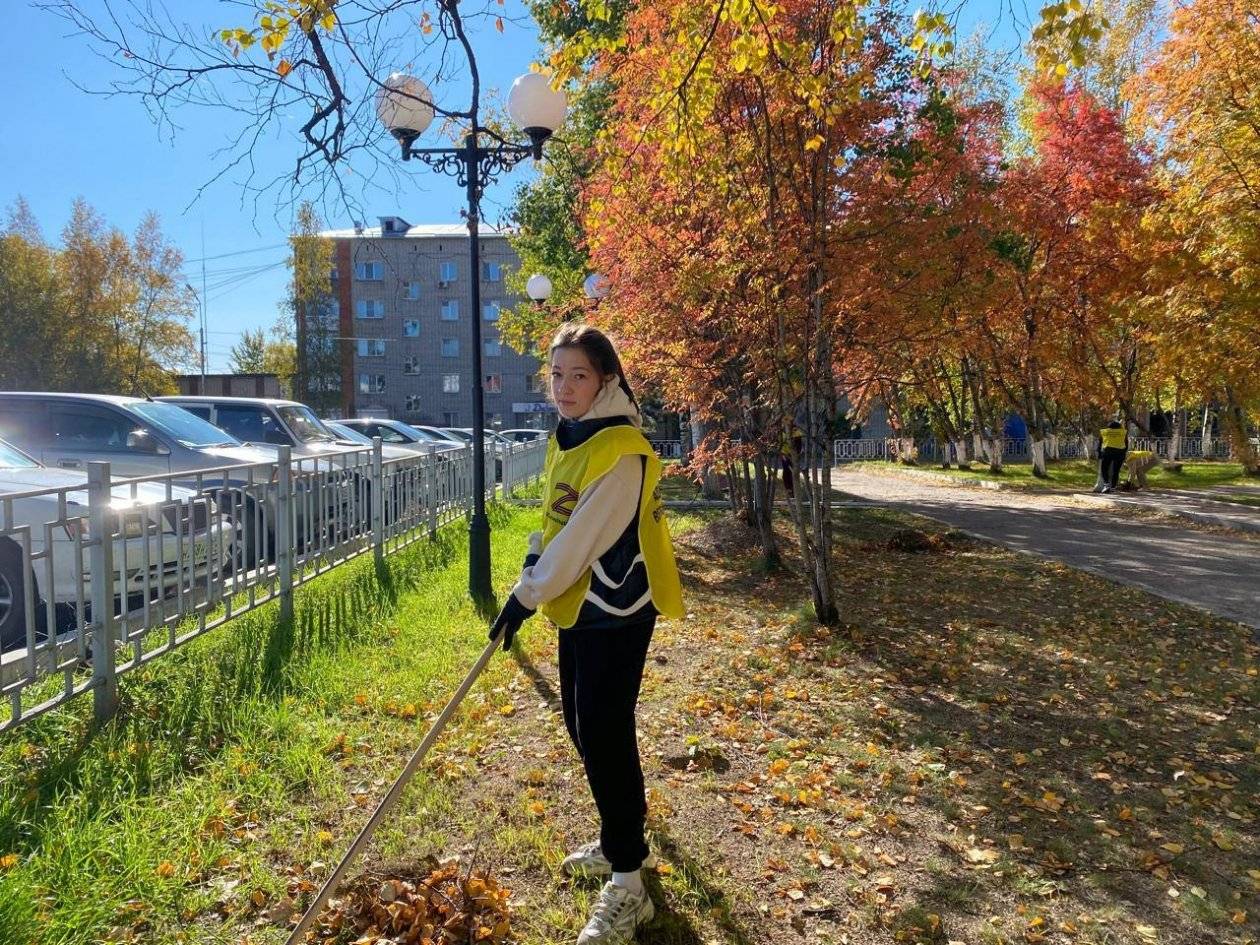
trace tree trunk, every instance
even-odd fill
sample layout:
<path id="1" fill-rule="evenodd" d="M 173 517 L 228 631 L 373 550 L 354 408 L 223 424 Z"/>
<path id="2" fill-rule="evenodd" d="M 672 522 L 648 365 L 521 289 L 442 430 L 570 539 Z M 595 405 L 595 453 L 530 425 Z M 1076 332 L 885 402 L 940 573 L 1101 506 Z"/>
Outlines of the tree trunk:
<path id="1" fill-rule="evenodd" d="M 1230 443 L 1231 457 L 1243 466 L 1243 472 L 1247 475 L 1260 475 L 1260 457 L 1250 440 L 1248 433 L 1246 417 L 1240 405 L 1235 402 L 1231 392 L 1228 396 L 1226 407 L 1221 416 L 1226 435 Z"/>
<path id="2" fill-rule="evenodd" d="M 1030 449 L 1033 475 L 1038 478 L 1046 478 L 1048 475 L 1046 463 L 1046 439 L 1037 437 L 1033 437 L 1030 442 Z"/>
<path id="3" fill-rule="evenodd" d="M 773 529 L 773 503 L 775 484 L 773 457 L 767 458 L 759 456 L 753 460 L 754 477 L 753 488 L 757 497 L 755 522 L 761 546 L 762 566 L 766 571 L 779 569 L 781 562 Z"/>
<path id="4" fill-rule="evenodd" d="M 949 469 L 951 465 L 950 448 L 950 442 L 945 439 L 937 439 L 938 457 L 938 462 L 941 469 Z"/>
<path id="5" fill-rule="evenodd" d="M 993 473 L 1001 473 L 1003 468 L 1003 439 L 999 436 L 989 439 L 989 470 Z"/>
<path id="6" fill-rule="evenodd" d="M 971 468 L 971 459 L 968 452 L 969 445 L 966 437 L 960 436 L 953 444 L 955 462 L 959 469 L 966 470 Z"/>

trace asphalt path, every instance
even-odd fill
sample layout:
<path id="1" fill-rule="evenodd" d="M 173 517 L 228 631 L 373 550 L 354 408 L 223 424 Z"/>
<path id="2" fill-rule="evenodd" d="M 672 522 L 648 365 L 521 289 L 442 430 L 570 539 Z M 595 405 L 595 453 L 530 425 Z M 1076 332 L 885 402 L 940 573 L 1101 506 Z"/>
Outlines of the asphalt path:
<path id="1" fill-rule="evenodd" d="M 1135 586 L 1172 601 L 1187 604 L 1260 630 L 1260 540 L 1256 536 L 1198 529 L 1175 523 L 1131 518 L 1072 495 L 1039 495 L 946 484 L 894 473 L 872 472 L 858 464 L 838 468 L 832 478 L 836 489 L 861 499 L 915 512 L 1020 552 L 1039 555 L 1118 582 Z"/>

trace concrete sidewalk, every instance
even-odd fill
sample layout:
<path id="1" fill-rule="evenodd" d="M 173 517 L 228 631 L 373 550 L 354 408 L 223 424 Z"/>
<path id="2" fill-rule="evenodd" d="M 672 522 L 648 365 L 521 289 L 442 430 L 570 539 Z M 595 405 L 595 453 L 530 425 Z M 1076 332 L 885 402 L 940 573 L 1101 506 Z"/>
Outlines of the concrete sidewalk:
<path id="1" fill-rule="evenodd" d="M 980 489 L 846 467 L 833 472 L 833 486 L 849 495 L 922 514 L 1012 549 L 1051 558 L 1111 580 L 1139 587 L 1152 593 L 1260 629 L 1260 539 L 1249 535 L 1221 535 L 1159 522 L 1136 521 L 1110 512 L 1091 497 Z"/>

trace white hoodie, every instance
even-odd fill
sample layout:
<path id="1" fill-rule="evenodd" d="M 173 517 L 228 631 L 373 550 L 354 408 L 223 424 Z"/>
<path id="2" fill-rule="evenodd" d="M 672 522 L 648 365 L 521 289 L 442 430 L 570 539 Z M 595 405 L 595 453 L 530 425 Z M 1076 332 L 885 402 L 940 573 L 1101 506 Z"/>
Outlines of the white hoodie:
<path id="1" fill-rule="evenodd" d="M 524 568 L 512 592 L 525 607 L 533 609 L 559 596 L 575 583 L 581 574 L 611 548 L 633 520 L 637 510 L 643 478 L 643 463 L 639 455 L 624 456 L 610 472 L 591 484 L 579 497 L 570 519 L 543 550 L 541 530 L 529 535 L 529 553 L 542 555 L 533 566 Z M 606 383 L 581 421 L 626 415 L 636 427 L 641 427 L 641 414 L 615 379 Z"/>

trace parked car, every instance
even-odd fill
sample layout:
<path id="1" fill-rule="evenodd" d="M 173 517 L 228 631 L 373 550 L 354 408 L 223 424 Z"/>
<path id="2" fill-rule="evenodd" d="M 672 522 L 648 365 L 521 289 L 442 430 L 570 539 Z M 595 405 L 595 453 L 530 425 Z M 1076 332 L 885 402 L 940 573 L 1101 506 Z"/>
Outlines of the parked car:
<path id="1" fill-rule="evenodd" d="M 293 401 L 279 399 L 205 396 L 168 396 L 157 399 L 179 406 L 227 432 L 243 442 L 290 446 L 293 458 L 328 456 L 362 447 L 339 443 L 338 438 L 306 405 Z"/>
<path id="2" fill-rule="evenodd" d="M 532 429 L 522 428 L 501 431 L 500 435 L 516 443 L 529 442 L 541 439 L 546 439 L 549 435 L 549 431 L 541 429 Z"/>
<path id="3" fill-rule="evenodd" d="M 380 436 L 382 441 L 418 453 L 427 453 L 430 446 L 436 446 L 442 451 L 447 451 L 459 445 L 454 441 L 441 436 L 429 433 L 400 421 L 375 418 L 354 418 L 338 421 L 341 425 L 355 430 L 367 437 Z"/>
<path id="4" fill-rule="evenodd" d="M 172 403 L 124 396 L 54 392 L 0 392 L 0 436 L 47 466 L 84 472 L 91 461 L 108 461 L 114 478 L 181 474 L 172 481 L 183 487 L 213 486 L 225 512 L 240 522 L 243 566 L 254 567 L 261 549 L 267 559 L 274 544 L 270 525 L 265 538 L 258 527 L 274 500 L 275 486 L 270 482 L 277 453 L 275 446 L 246 445 L 237 438 Z M 200 472 L 227 467 L 243 467 L 215 474 L 213 484 L 198 482 Z M 274 524 L 274 516 L 267 514 L 265 520 Z"/>
<path id="5" fill-rule="evenodd" d="M 341 421 L 334 421 L 324 420 L 322 424 L 339 437 L 339 442 L 355 446 L 357 448 L 371 447 L 373 442 L 371 437 Z M 396 459 L 411 458 L 416 455 L 416 451 L 399 445 L 393 442 L 386 442 L 382 436 L 382 459 Z"/>
<path id="6" fill-rule="evenodd" d="M 436 441 L 452 443 L 462 447 L 472 440 L 470 436 L 467 440 L 446 430 L 434 427 L 414 424 L 409 424 L 409 426 L 426 436 L 430 437 Z"/>
<path id="7" fill-rule="evenodd" d="M 494 455 L 494 473 L 496 481 L 502 481 L 503 469 L 503 463 L 502 458 L 505 452 L 512 445 L 511 441 L 492 431 L 486 430 L 484 434 L 484 447 L 486 452 Z M 459 437 L 467 444 L 471 444 L 473 440 L 473 432 L 471 428 L 443 428 L 443 432 Z"/>
<path id="8" fill-rule="evenodd" d="M 22 547 L 12 530 L 26 526 L 30 528 L 31 575 L 37 635 L 48 633 L 46 601 L 55 604 L 56 631 L 72 628 L 75 606 L 80 597 L 90 611 L 90 550 L 80 544 L 82 588 L 76 587 L 75 539 L 89 534 L 87 476 L 76 470 L 48 468 L 12 445 L 0 439 L 0 498 L 48 489 L 57 491 L 0 501 L 0 651 L 23 647 L 26 641 L 26 603 Z M 218 508 L 214 498 L 177 487 L 168 488 L 161 482 L 113 487 L 111 504 L 121 537 L 113 543 L 114 566 L 125 582 L 115 589 L 117 598 L 131 599 L 148 591 L 157 597 L 174 593 L 179 586 L 204 588 L 207 576 L 221 574 L 232 559 L 235 526 Z M 33 558 L 47 551 L 53 567 L 50 587 L 46 560 Z M 11 509 L 11 519 L 6 519 L 5 509 Z"/>
<path id="9" fill-rule="evenodd" d="M 276 449 L 250 445 L 173 404 L 139 398 L 98 394 L 0 392 L 0 436 L 50 467 L 85 470 L 89 461 L 108 460 L 113 476 L 132 477 L 188 472 L 239 464 L 275 463 Z"/>
<path id="10" fill-rule="evenodd" d="M 363 449 L 362 445 L 342 441 L 304 404 L 284 399 L 205 396 L 167 396 L 158 400 L 177 405 L 250 444 L 263 443 L 273 447 L 290 446 L 292 459 L 302 460 L 295 490 L 317 489 L 324 494 L 323 506 L 326 516 L 314 515 L 312 519 L 326 523 L 318 532 L 331 540 L 344 533 L 350 518 L 357 515 L 366 501 L 368 485 L 358 470 L 339 471 L 337 460 L 339 456 Z M 308 500 L 302 499 L 296 505 L 298 544 L 303 548 L 308 531 L 313 540 L 317 533 L 306 525 Z M 347 461 L 361 463 L 358 457 L 346 457 Z M 317 487 L 313 481 L 316 477 L 321 481 Z"/>

